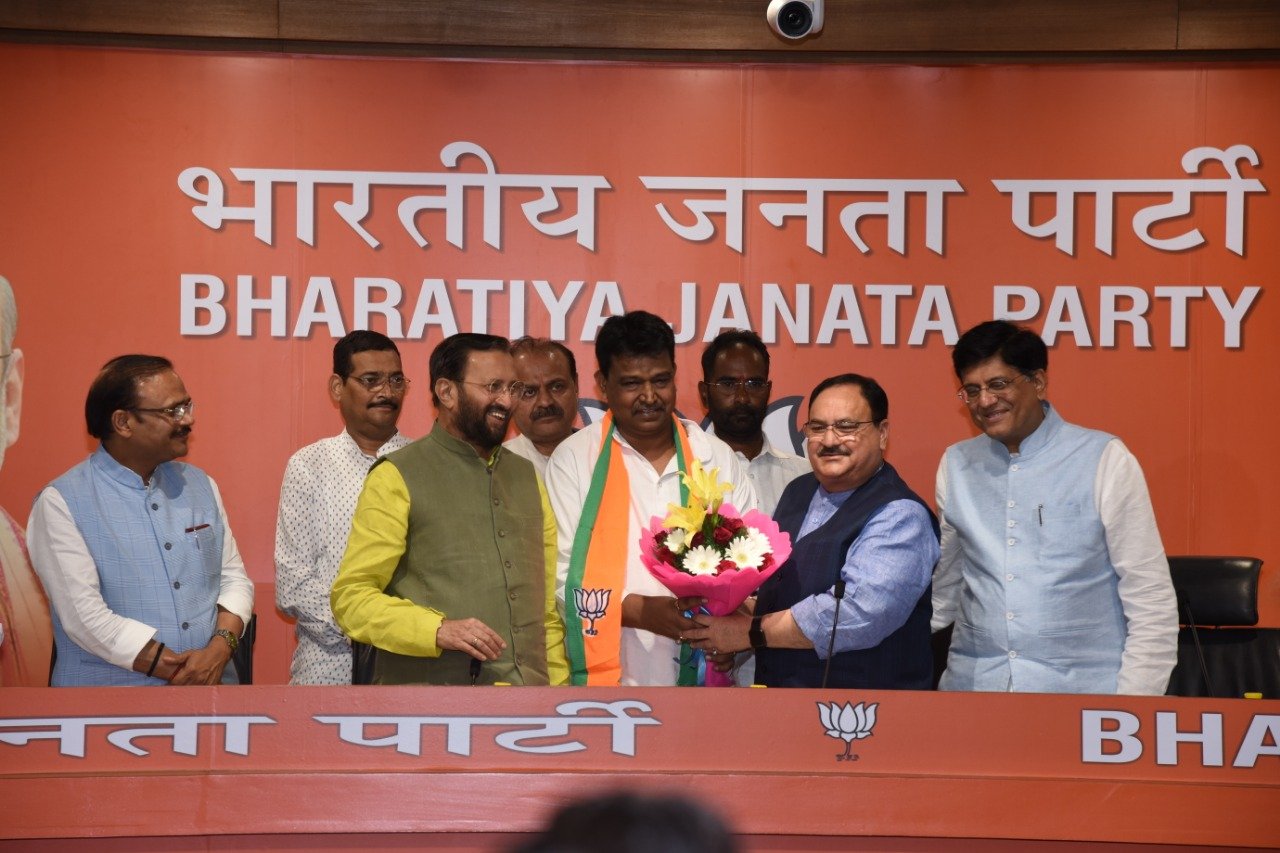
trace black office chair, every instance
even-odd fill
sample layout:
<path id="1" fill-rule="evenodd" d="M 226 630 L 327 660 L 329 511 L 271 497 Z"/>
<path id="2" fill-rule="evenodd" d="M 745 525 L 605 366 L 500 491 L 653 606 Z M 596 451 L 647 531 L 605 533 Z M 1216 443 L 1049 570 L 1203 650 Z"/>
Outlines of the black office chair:
<path id="1" fill-rule="evenodd" d="M 256 637 L 256 612 L 251 617 L 241 637 L 236 650 L 231 657 L 241 685 L 250 685 L 253 681 L 253 650 Z"/>
<path id="2" fill-rule="evenodd" d="M 352 683 L 358 685 L 367 685 L 374 684 L 374 670 L 376 659 L 377 647 L 356 641 L 352 641 L 353 664 L 352 675 Z"/>
<path id="3" fill-rule="evenodd" d="M 1256 628 L 1258 619 L 1257 600 L 1262 560 L 1248 557 L 1169 556 L 1169 564 L 1178 604 L 1181 627 L 1178 642 L 1178 661 L 1170 680 L 1167 695 L 1189 696 L 1240 697 L 1247 692 L 1261 693 L 1266 698 L 1280 697 L 1280 628 Z"/>

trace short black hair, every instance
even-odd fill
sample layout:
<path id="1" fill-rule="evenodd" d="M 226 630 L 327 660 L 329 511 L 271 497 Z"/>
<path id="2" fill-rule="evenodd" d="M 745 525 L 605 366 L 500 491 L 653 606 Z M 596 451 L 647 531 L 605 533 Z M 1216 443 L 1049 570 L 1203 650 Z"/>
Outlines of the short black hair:
<path id="1" fill-rule="evenodd" d="M 487 334 L 463 332 L 452 335 L 444 339 L 434 348 L 429 361 L 429 370 L 433 404 L 439 405 L 439 399 L 434 388 L 438 379 L 461 381 L 465 373 L 466 364 L 471 352 L 500 350 L 506 352 L 509 348 L 509 341 L 503 337 Z"/>
<path id="2" fill-rule="evenodd" d="M 392 351 L 399 355 L 399 351 L 395 343 L 384 334 L 369 330 L 353 330 L 335 343 L 333 350 L 333 373 L 344 379 L 348 377 L 353 369 L 353 356 L 359 352 L 372 351 Z"/>
<path id="3" fill-rule="evenodd" d="M 574 802 L 560 809 L 543 832 L 515 848 L 515 853 L 662 853 L 733 853 L 739 849 L 736 840 L 725 823 L 715 814 L 692 799 L 673 796 L 617 792 Z"/>
<path id="4" fill-rule="evenodd" d="M 510 350 L 513 357 L 529 352 L 554 353 L 559 353 L 567 360 L 571 376 L 575 384 L 579 382 L 575 355 L 569 348 L 560 342 L 544 338 L 526 336 L 518 339 L 511 343 Z"/>
<path id="5" fill-rule="evenodd" d="M 85 416 L 87 429 L 90 435 L 102 441 L 113 433 L 111 418 L 115 411 L 132 409 L 138 405 L 137 387 L 140 382 L 150 377 L 173 369 L 172 363 L 164 357 L 151 355 L 129 354 L 116 357 L 105 363 L 91 384 L 85 403 Z"/>
<path id="6" fill-rule="evenodd" d="M 1047 347 L 1041 337 L 1028 329 L 1005 320 L 992 320 L 980 324 L 968 330 L 959 338 L 952 351 L 952 359 L 955 372 L 958 378 L 976 365 L 998 355 L 1005 363 L 1026 375 L 1047 369 L 1048 361 Z"/>
<path id="7" fill-rule="evenodd" d="M 770 357 L 767 347 L 759 336 L 752 330 L 734 329 L 725 331 L 716 336 L 705 348 L 701 358 L 701 363 L 704 381 L 712 381 L 715 362 L 719 354 L 735 346 L 740 345 L 747 346 L 762 355 L 767 373 L 770 367 Z"/>
<path id="8" fill-rule="evenodd" d="M 666 321 L 651 313 L 638 310 L 618 316 L 609 317 L 602 326 L 595 343 L 595 349 L 598 367 L 601 373 L 607 377 L 613 361 L 616 357 L 659 357 L 666 354 L 675 365 L 675 343 L 674 332 Z"/>
<path id="9" fill-rule="evenodd" d="M 859 388 L 871 411 L 872 422 L 878 426 L 888 417 L 889 409 L 887 394 L 877 381 L 872 378 L 853 373 L 845 373 L 822 380 L 812 391 L 809 398 L 809 407 L 811 408 L 819 395 L 830 388 L 843 385 L 851 385 Z"/>

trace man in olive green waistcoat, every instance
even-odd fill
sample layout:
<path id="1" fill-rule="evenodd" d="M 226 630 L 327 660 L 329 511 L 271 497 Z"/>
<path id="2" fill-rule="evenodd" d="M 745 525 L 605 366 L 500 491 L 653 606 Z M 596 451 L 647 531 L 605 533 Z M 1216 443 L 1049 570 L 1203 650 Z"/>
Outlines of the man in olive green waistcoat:
<path id="1" fill-rule="evenodd" d="M 430 435 L 386 456 L 372 467 L 358 502 L 346 550 L 332 590 L 331 603 L 337 624 L 354 640 L 377 648 L 370 680 L 380 684 L 558 684 L 567 681 L 562 624 L 555 604 L 556 524 L 543 486 L 530 462 L 502 448 L 513 401 L 521 389 L 505 338 L 464 332 L 445 339 L 431 354 L 430 375 L 437 418 Z"/>

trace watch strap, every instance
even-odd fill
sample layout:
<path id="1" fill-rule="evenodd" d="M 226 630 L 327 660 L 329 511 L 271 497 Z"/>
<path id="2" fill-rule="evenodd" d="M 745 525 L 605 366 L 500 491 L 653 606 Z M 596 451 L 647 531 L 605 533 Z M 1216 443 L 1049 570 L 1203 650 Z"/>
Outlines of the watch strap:
<path id="1" fill-rule="evenodd" d="M 239 640 L 234 633 L 227 629 L 223 628 L 218 628 L 213 632 L 214 636 L 222 637 L 228 644 L 233 655 L 238 650 Z"/>

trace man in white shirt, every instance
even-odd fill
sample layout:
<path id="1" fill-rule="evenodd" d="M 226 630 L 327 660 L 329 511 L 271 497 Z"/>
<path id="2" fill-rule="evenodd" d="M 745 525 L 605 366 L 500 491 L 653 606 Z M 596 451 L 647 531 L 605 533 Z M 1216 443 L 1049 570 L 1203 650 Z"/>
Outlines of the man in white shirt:
<path id="1" fill-rule="evenodd" d="M 295 630 L 297 641 L 290 672 L 290 684 L 350 684 L 352 680 L 352 655 L 350 642 L 335 623 L 330 604 L 330 591 L 346 546 L 356 503 L 369 469 L 378 458 L 410 443 L 396 428 L 409 382 L 403 373 L 398 349 L 388 337 L 377 332 L 361 330 L 349 333 L 333 347 L 333 374 L 328 378 L 329 392 L 343 419 L 345 428 L 337 436 L 322 439 L 297 451 L 288 462 L 281 489 L 275 545 L 276 603 L 281 611 L 297 620 Z"/>
<path id="2" fill-rule="evenodd" d="M 561 343 L 541 338 L 524 337 L 513 342 L 510 349 L 523 390 L 511 412 L 520 434 L 505 442 L 504 447 L 529 460 L 539 475 L 545 479 L 548 460 L 557 446 L 573 432 L 578 412 L 578 375 L 574 353 Z"/>
<path id="3" fill-rule="evenodd" d="M 556 448 L 545 477 L 558 524 L 558 598 L 564 610 L 572 684 L 674 685 L 688 683 L 687 650 L 678 642 L 684 632 L 701 624 L 685 614 L 698 606 L 698 599 L 676 599 L 647 571 L 640 560 L 639 537 L 654 516 L 665 517 L 669 504 L 681 504 L 680 473 L 696 458 L 705 469 L 719 468 L 719 478 L 735 485 L 726 499 L 743 511 L 754 508 L 756 499 L 742 466 L 730 446 L 675 415 L 674 337 L 669 324 L 653 314 L 638 311 L 607 319 L 596 341 L 597 385 L 610 410 L 606 419 L 578 431 Z M 610 500 L 615 493 L 623 496 L 622 506 Z M 625 489 L 615 492 L 610 483 L 625 483 Z M 613 552 L 604 543 L 617 542 Z"/>
<path id="4" fill-rule="evenodd" d="M 122 686 L 236 683 L 239 679 L 231 660 L 253 608 L 253 586 L 246 573 L 216 485 L 202 470 L 174 460 L 186 454 L 194 420 L 194 403 L 167 358 L 127 354 L 108 361 L 91 385 L 85 405 L 87 431 L 101 442 L 94 454 L 52 482 L 38 495 L 27 527 L 31 558 L 52 605 L 57 660 L 50 679 L 53 686 Z"/>
<path id="5" fill-rule="evenodd" d="M 710 432 L 730 446 L 747 469 L 761 511 L 772 515 L 788 482 L 812 470 L 808 459 L 772 444 L 762 430 L 769 403 L 772 386 L 769 376 L 770 358 L 767 347 L 756 333 L 746 330 L 730 330 L 722 333 L 708 344 L 702 355 L 703 378 L 698 385 L 700 397 L 713 426 Z"/>

